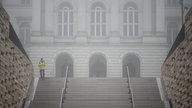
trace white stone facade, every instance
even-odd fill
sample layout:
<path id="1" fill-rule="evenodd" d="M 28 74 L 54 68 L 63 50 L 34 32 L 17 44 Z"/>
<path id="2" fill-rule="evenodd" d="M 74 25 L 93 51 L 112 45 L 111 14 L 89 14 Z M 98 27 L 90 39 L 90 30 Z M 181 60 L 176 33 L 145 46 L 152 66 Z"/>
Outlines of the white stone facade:
<path id="1" fill-rule="evenodd" d="M 20 34 L 20 25 L 27 22 L 30 26 L 30 33 L 24 38 L 28 39 L 23 44 L 34 66 L 34 75 L 39 77 L 39 73 L 37 65 L 41 57 L 43 57 L 47 63 L 46 76 L 51 77 L 56 76 L 56 61 L 58 56 L 63 53 L 71 56 L 73 65 L 73 77 L 89 77 L 90 75 L 89 67 L 90 63 L 90 58 L 95 54 L 101 54 L 106 60 L 106 77 L 122 77 L 123 65 L 124 57 L 128 54 L 132 54 L 138 57 L 140 62 L 140 77 L 161 77 L 161 66 L 168 52 L 169 48 L 167 40 L 167 25 L 172 18 L 178 23 L 178 16 L 176 13 L 176 18 L 168 15 L 167 11 L 174 11 L 166 5 L 167 0 L 97 0 L 32 0 L 29 2 L 22 4 L 20 0 L 4 0 L 3 4 L 11 18 L 11 22 L 20 38 L 22 38 L 22 31 Z M 102 4 L 105 14 L 100 15 L 105 15 L 106 33 L 104 37 L 92 37 L 90 24 L 91 20 L 91 8 L 94 3 Z M 73 14 L 72 20 L 73 26 L 72 25 L 73 35 L 68 37 L 59 37 L 58 29 L 58 16 L 59 6 L 63 3 L 64 7 L 66 3 L 71 5 Z M 123 32 L 124 26 L 123 18 L 125 5 L 130 3 L 136 5 L 138 17 L 138 36 L 133 37 L 129 36 L 125 37 Z M 175 9 L 179 10 L 180 8 L 176 5 Z M 152 11 L 155 10 L 155 13 Z"/>

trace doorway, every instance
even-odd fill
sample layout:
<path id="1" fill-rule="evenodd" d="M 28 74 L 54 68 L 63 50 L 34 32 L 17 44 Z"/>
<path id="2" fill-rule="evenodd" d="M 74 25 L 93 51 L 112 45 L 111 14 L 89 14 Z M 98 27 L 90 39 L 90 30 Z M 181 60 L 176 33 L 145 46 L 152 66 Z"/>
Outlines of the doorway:
<path id="1" fill-rule="evenodd" d="M 73 77 L 73 59 L 72 58 L 69 54 L 63 53 L 59 55 L 56 59 L 56 77 L 65 77 L 66 73 L 66 70 L 68 66 L 68 77 Z"/>
<path id="2" fill-rule="evenodd" d="M 89 77 L 106 77 L 106 72 L 107 74 L 106 70 L 107 72 L 107 62 L 105 57 L 101 54 L 95 54 L 90 58 L 89 65 L 89 73 L 90 71 Z"/>
<path id="3" fill-rule="evenodd" d="M 123 64 L 122 69 L 123 67 L 122 71 L 123 69 L 123 75 L 121 76 L 126 77 L 127 77 L 127 65 L 128 67 L 130 77 L 140 77 L 140 61 L 137 55 L 133 54 L 127 54 L 123 59 Z"/>

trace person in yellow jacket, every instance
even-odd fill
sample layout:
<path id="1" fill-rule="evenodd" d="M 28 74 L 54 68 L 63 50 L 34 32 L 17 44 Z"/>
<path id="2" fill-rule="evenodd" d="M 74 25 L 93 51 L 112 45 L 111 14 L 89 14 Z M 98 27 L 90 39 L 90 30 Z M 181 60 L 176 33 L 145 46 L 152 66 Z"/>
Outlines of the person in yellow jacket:
<path id="1" fill-rule="evenodd" d="M 40 74 L 41 78 L 44 78 L 45 74 L 45 70 L 46 64 L 44 60 L 43 59 L 42 57 L 41 60 L 39 62 L 38 66 L 40 70 Z"/>

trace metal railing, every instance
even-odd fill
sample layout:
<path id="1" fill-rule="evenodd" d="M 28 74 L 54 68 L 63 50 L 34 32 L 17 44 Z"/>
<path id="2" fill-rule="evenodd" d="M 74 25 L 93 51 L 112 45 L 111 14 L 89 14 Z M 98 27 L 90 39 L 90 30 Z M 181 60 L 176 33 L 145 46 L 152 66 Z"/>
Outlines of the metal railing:
<path id="1" fill-rule="evenodd" d="M 134 97 L 133 98 L 133 93 L 130 81 L 130 77 L 129 70 L 128 66 L 126 67 L 127 69 L 127 78 L 130 92 L 131 96 L 132 106 L 132 108 L 135 108 Z"/>
<path id="2" fill-rule="evenodd" d="M 63 97 L 66 92 L 66 87 L 68 75 L 68 72 L 69 70 L 67 65 L 65 76 L 64 83 L 64 87 L 62 89 L 61 97 L 60 104 L 60 108 L 62 108 L 62 103 L 64 102 L 64 98 Z"/>

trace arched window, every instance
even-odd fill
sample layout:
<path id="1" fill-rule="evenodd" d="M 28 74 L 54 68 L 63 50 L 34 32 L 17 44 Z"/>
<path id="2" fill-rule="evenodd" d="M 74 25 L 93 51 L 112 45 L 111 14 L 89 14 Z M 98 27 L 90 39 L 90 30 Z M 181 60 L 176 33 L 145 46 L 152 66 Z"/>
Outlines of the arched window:
<path id="1" fill-rule="evenodd" d="M 91 8 L 91 12 L 90 23 L 91 32 L 90 30 L 91 36 L 99 37 L 106 36 L 106 11 L 105 7 L 102 3 L 98 2 L 97 2 L 93 4 Z"/>
<path id="2" fill-rule="evenodd" d="M 58 15 L 58 36 L 63 37 L 68 37 L 73 36 L 73 11 L 72 7 L 69 3 L 65 2 L 64 2 L 59 6 Z"/>
<path id="3" fill-rule="evenodd" d="M 19 38 L 21 42 L 23 45 L 27 43 L 28 41 L 29 43 L 29 37 L 30 39 L 29 35 L 30 37 L 30 25 L 27 23 L 22 23 L 20 26 L 19 34 Z"/>
<path id="4" fill-rule="evenodd" d="M 178 31 L 177 30 L 178 27 L 177 24 L 176 24 L 172 22 L 170 23 L 168 23 L 167 28 L 168 44 L 169 43 L 172 45 L 174 42 L 177 36 Z"/>
<path id="5" fill-rule="evenodd" d="M 140 35 L 137 33 L 139 32 L 138 29 L 138 13 L 137 6 L 133 3 L 127 3 L 124 8 L 123 11 L 123 36 L 129 36 L 131 37 Z"/>

